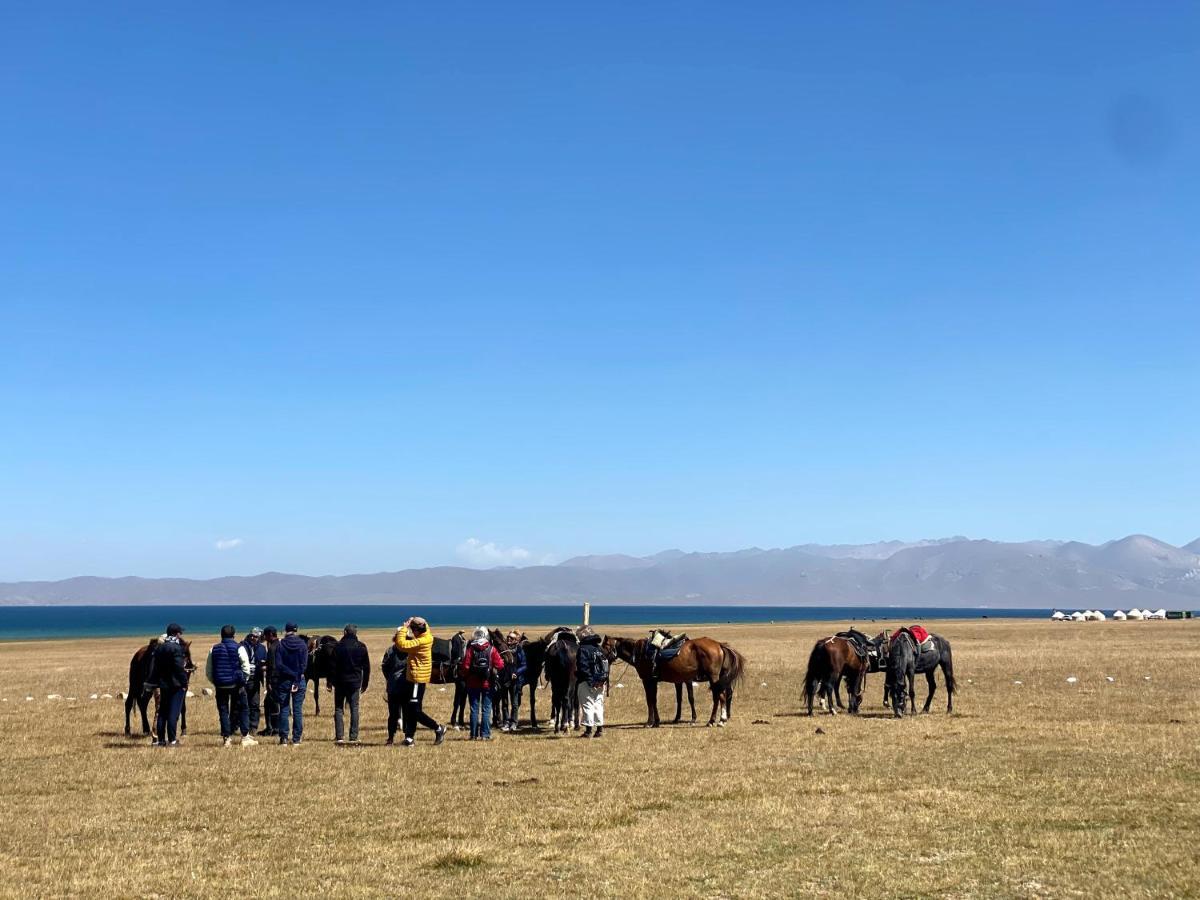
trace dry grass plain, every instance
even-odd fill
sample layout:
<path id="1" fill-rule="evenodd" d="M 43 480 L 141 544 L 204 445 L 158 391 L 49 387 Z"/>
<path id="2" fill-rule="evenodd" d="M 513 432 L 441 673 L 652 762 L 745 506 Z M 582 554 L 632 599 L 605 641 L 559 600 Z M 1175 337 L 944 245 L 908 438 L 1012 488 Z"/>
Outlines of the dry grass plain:
<path id="1" fill-rule="evenodd" d="M 191 733 L 178 751 L 160 751 L 124 737 L 121 701 L 88 700 L 89 694 L 123 690 L 130 639 L 0 644 L 0 733 L 4 821 L 0 834 L 0 894 L 10 896 L 372 895 L 410 891 L 420 896 L 616 895 L 922 897 L 1200 896 L 1199 622 L 1064 624 L 978 620 L 927 623 L 953 642 L 959 686 L 955 715 L 947 717 L 940 688 L 931 714 L 899 722 L 882 714 L 879 676 L 870 681 L 863 717 L 798 717 L 801 674 L 812 641 L 832 630 L 828 624 L 688 627 L 733 643 L 751 662 L 728 728 L 641 728 L 645 702 L 631 672 L 610 698 L 606 736 L 599 742 L 524 733 L 474 745 L 454 733 L 436 749 L 425 732 L 412 750 L 382 747 L 386 707 L 380 683 L 364 697 L 365 747 L 335 748 L 329 709 L 307 719 L 304 747 L 220 748 L 212 700 L 198 696 L 191 701 Z M 433 691 L 430 711 L 444 721 L 451 694 Z M 365 634 L 376 666 L 389 634 Z"/>

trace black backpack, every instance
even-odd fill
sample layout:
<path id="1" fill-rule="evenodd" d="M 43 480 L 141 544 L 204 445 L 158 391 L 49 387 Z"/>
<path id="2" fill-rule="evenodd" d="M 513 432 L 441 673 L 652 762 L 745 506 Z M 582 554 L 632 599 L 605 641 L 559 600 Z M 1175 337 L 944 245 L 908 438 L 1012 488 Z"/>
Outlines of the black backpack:
<path id="1" fill-rule="evenodd" d="M 490 677 L 492 668 L 491 653 L 491 644 L 485 646 L 475 645 L 471 646 L 471 660 L 469 668 L 471 674 L 485 680 Z"/>

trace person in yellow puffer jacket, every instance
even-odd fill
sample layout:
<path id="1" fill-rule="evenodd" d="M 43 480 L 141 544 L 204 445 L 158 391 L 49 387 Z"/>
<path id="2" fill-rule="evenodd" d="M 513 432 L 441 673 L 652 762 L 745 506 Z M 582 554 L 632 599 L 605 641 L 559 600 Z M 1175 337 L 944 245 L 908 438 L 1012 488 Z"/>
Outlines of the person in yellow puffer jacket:
<path id="1" fill-rule="evenodd" d="M 406 678 L 403 719 L 404 737 L 403 746 L 412 747 L 417 723 L 435 731 L 435 746 L 443 743 L 446 729 L 423 711 L 423 700 L 426 688 L 431 678 L 433 637 L 426 620 L 420 617 L 411 617 L 397 630 L 394 640 L 395 648 L 407 655 Z"/>

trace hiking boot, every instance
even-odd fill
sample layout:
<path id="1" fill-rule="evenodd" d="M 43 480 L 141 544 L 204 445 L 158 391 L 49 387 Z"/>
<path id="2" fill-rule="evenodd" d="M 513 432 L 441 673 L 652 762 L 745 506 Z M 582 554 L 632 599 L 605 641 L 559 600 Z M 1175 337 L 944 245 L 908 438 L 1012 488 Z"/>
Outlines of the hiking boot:
<path id="1" fill-rule="evenodd" d="M 601 738 L 603 734 L 603 726 L 598 726 L 595 730 L 594 734 L 591 736 L 594 738 Z"/>
<path id="2" fill-rule="evenodd" d="M 225 737 L 223 740 L 223 744 L 224 748 L 232 748 L 232 737 Z"/>
<path id="3" fill-rule="evenodd" d="M 435 731 L 435 738 L 434 745 L 437 746 L 442 744 L 444 740 L 446 732 L 446 727 L 439 725 Z"/>
<path id="4" fill-rule="evenodd" d="M 259 742 L 252 737 L 248 735 L 242 737 L 241 745 L 242 747 L 251 746 L 256 746 Z"/>
<path id="5" fill-rule="evenodd" d="M 583 732 L 578 736 L 581 738 L 590 738 L 592 735 L 592 727 L 586 727 Z"/>

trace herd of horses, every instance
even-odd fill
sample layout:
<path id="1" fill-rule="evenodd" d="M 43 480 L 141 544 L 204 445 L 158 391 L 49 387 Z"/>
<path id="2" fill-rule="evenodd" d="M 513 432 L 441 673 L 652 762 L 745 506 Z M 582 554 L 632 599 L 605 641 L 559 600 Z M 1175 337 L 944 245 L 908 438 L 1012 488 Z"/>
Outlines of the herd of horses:
<path id="1" fill-rule="evenodd" d="M 809 716 L 817 699 L 834 715 L 842 707 L 841 686 L 848 686 L 849 713 L 859 712 L 868 672 L 881 672 L 885 674 L 884 706 L 891 706 L 896 717 L 916 712 L 915 675 L 925 674 L 929 690 L 922 712 L 928 712 L 936 689 L 934 673 L 940 666 L 947 690 L 947 713 L 952 712 L 955 683 L 950 643 L 935 633 L 922 642 L 904 627 L 890 636 L 885 632 L 873 638 L 851 629 L 816 641 L 809 656 L 803 694 Z M 611 662 L 623 661 L 637 673 L 643 685 L 647 707 L 646 727 L 659 727 L 658 684 L 667 683 L 675 686 L 676 708 L 674 723 L 682 721 L 682 696 L 686 688 L 693 724 L 697 718 L 693 686 L 707 683 L 713 699 L 708 727 L 721 726 L 730 718 L 734 692 L 745 673 L 746 658 L 728 644 L 706 637 L 684 639 L 677 655 L 660 662 L 648 651 L 649 640 L 604 635 L 601 648 Z M 518 643 L 525 655 L 524 686 L 528 688 L 529 718 L 532 730 L 538 730 L 536 692 L 543 677 L 551 692 L 550 721 L 556 734 L 578 727 L 579 712 L 576 703 L 576 667 L 579 641 L 575 629 L 563 626 L 532 640 L 522 633 Z M 450 638 L 434 638 L 431 684 L 455 687 L 451 724 L 464 727 L 468 694 L 460 671 L 467 644 L 461 631 Z M 132 709 L 139 708 L 143 733 L 151 733 L 148 709 L 151 699 L 158 706 L 158 692 L 148 685 L 151 662 L 159 641 L 156 637 L 136 650 L 129 665 L 129 688 L 125 703 L 125 734 L 130 735 Z M 306 681 L 314 682 L 315 713 L 320 714 L 320 684 L 333 678 L 336 638 L 331 635 L 303 637 L 310 647 Z M 491 641 L 504 659 L 493 714 L 496 726 L 508 718 L 515 647 L 508 645 L 498 630 L 490 630 Z M 190 641 L 183 642 L 188 673 L 194 672 Z M 181 733 L 187 734 L 186 700 L 180 722 Z"/>

